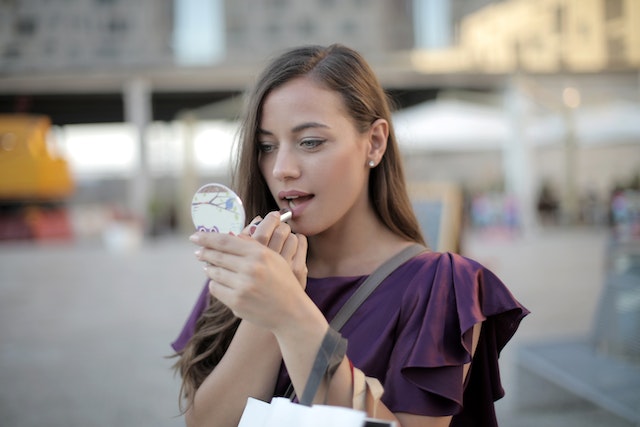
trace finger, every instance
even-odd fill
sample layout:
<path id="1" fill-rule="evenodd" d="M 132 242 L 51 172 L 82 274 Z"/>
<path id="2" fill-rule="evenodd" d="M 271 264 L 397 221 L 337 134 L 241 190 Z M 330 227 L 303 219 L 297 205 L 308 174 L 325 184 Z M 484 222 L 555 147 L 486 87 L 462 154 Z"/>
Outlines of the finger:
<path id="1" fill-rule="evenodd" d="M 190 240 L 194 243 L 203 247 L 226 253 L 237 255 L 241 255 L 247 251 L 247 245 L 252 243 L 246 239 L 241 239 L 236 236 L 228 234 L 211 232 L 197 232 L 190 236 Z"/>
<path id="2" fill-rule="evenodd" d="M 307 255 L 308 247 L 308 241 L 305 235 L 301 234 L 296 234 L 298 242 L 298 248 L 294 257 L 294 261 L 306 264 Z"/>
<path id="3" fill-rule="evenodd" d="M 219 266 L 208 264 L 203 267 L 203 268 L 207 277 L 218 285 L 226 288 L 231 290 L 239 288 L 239 275 L 235 272 Z"/>
<path id="4" fill-rule="evenodd" d="M 257 227 L 257 224 L 262 221 L 263 218 L 261 216 L 257 216 L 242 230 L 241 235 L 247 235 L 252 236 L 255 231 Z"/>
<path id="5" fill-rule="evenodd" d="M 305 275 L 304 279 L 306 283 L 307 261 L 308 242 L 306 236 L 301 234 L 297 234 L 297 249 L 295 254 L 291 262 L 292 269 L 300 281 L 303 278 L 299 275 Z"/>
<path id="6" fill-rule="evenodd" d="M 267 214 L 259 223 L 251 235 L 256 240 L 267 247 L 274 231 L 281 223 L 280 218 L 280 214 L 276 211 L 272 211 Z"/>
<path id="7" fill-rule="evenodd" d="M 220 283 L 213 280 L 209 280 L 208 285 L 209 293 L 215 298 L 221 302 L 229 308 L 232 298 L 233 294 L 233 290 L 227 287 Z"/>
<path id="8" fill-rule="evenodd" d="M 285 223 L 279 223 L 277 227 L 273 231 L 269 240 L 268 247 L 276 252 L 281 253 L 282 250 L 285 244 L 288 239 L 292 234 L 291 229 L 289 225 Z"/>
<path id="9" fill-rule="evenodd" d="M 237 272 L 241 256 L 203 247 L 196 252 L 196 255 L 200 261 L 205 262 L 205 271 L 207 271 L 207 266 L 219 267 L 233 272 Z"/>
<path id="10" fill-rule="evenodd" d="M 298 238 L 295 234 L 291 233 L 287 236 L 280 252 L 281 256 L 287 260 L 290 264 L 295 255 L 298 248 Z"/>

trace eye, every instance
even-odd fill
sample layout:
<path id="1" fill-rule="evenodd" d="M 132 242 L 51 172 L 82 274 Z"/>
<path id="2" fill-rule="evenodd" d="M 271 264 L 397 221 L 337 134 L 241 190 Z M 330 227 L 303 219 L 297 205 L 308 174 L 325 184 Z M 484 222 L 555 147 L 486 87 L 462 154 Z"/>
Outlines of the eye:
<path id="1" fill-rule="evenodd" d="M 305 148 L 310 149 L 316 148 L 318 147 L 326 141 L 323 139 L 317 139 L 309 138 L 307 139 L 303 139 L 300 143 L 301 146 Z"/>
<path id="2" fill-rule="evenodd" d="M 276 146 L 274 143 L 266 142 L 259 142 L 258 145 L 259 151 L 263 153 L 269 153 L 275 150 Z"/>

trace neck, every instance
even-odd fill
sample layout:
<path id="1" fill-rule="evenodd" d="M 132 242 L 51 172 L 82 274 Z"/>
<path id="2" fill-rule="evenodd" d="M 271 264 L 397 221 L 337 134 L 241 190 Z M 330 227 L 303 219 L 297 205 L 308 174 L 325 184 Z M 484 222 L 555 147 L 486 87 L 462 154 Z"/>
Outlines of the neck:
<path id="1" fill-rule="evenodd" d="M 320 234 L 309 238 L 309 252 L 308 261 L 309 277 L 353 276 L 367 275 L 374 271 L 377 267 L 394 254 L 411 243 L 390 231 L 377 217 L 371 209 L 367 214 L 345 220 Z"/>

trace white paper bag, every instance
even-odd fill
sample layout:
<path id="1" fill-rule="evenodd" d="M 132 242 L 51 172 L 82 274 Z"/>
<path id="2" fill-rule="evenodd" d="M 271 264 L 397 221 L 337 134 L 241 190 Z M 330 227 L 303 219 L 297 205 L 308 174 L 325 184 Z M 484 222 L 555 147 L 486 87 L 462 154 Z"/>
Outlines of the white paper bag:
<path id="1" fill-rule="evenodd" d="M 366 413 L 348 408 L 323 405 L 314 405 L 310 407 L 294 403 L 286 398 L 273 398 L 270 404 L 253 398 L 249 398 L 238 427 L 362 427 L 365 423 Z"/>

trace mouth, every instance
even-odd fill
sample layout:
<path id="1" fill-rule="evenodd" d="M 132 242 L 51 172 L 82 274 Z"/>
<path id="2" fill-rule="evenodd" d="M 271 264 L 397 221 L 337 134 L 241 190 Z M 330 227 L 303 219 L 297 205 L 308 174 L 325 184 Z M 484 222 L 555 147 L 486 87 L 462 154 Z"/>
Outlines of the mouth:
<path id="1" fill-rule="evenodd" d="M 293 211 L 295 211 L 296 207 L 297 207 L 310 200 L 313 198 L 313 195 L 288 195 L 281 198 L 287 203 L 289 208 Z"/>

